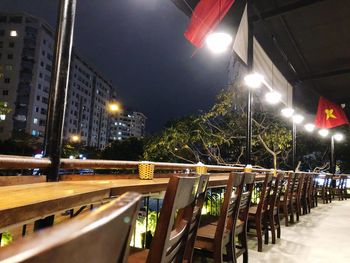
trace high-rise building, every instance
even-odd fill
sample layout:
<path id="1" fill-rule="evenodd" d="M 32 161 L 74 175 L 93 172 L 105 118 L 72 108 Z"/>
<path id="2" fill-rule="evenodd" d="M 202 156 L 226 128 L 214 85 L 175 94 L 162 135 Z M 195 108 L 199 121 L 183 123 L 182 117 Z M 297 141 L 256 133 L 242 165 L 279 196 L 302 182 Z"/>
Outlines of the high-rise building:
<path id="1" fill-rule="evenodd" d="M 134 111 L 126 111 L 119 114 L 115 117 L 111 123 L 110 132 L 110 137 L 109 135 L 110 140 L 124 140 L 131 137 L 142 138 L 145 136 L 146 117 L 143 113 Z"/>
<path id="2" fill-rule="evenodd" d="M 45 130 L 53 59 L 54 39 L 54 31 L 44 20 L 24 13 L 9 14 L 0 12 L 0 101 L 6 102 L 11 111 L 4 120 L 0 121 L 0 140 L 11 138 L 14 131 L 23 131 L 39 138 L 43 142 Z M 90 63 L 73 49 L 70 73 L 70 78 L 63 135 L 65 140 L 69 141 L 73 136 L 80 139 L 82 144 L 95 147 L 104 148 L 112 134 L 109 130 L 110 122 L 114 123 L 114 118 L 107 110 L 108 103 L 117 99 L 115 90 L 110 82 Z M 134 131 L 129 134 L 138 137 L 140 132 Z"/>
<path id="3" fill-rule="evenodd" d="M 52 66 L 54 38 L 53 31 L 47 23 L 37 18 L 28 15 L 20 14 L 8 14 L 0 13 L 0 101 L 6 102 L 11 111 L 7 116 L 5 120 L 0 122 L 0 138 L 5 139 L 10 138 L 13 131 L 24 131 L 42 139 L 45 131 L 45 126 Z"/>
<path id="4" fill-rule="evenodd" d="M 67 102 L 64 135 L 64 140 L 69 140 L 74 136 L 79 136 L 81 143 L 94 147 L 103 148 L 108 143 L 107 136 L 107 123 L 109 119 L 107 110 L 108 102 L 116 99 L 115 92 L 110 81 L 106 80 L 101 74 L 76 52 L 73 52 L 71 65 L 70 78 Z"/>

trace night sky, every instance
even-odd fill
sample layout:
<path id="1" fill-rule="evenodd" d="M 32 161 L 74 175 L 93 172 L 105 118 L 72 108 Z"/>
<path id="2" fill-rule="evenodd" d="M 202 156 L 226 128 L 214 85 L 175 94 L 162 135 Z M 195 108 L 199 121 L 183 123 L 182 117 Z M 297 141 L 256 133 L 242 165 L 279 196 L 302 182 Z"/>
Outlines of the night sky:
<path id="1" fill-rule="evenodd" d="M 214 103 L 216 94 L 227 84 L 227 75 L 229 54 L 213 55 L 205 48 L 196 52 L 183 36 L 188 23 L 189 19 L 168 0 L 78 0 L 74 45 L 79 52 L 99 69 L 117 88 L 120 100 L 125 106 L 142 112 L 148 117 L 147 126 L 148 132 L 159 131 L 168 120 L 207 109 Z M 23 11 L 45 19 L 54 27 L 56 23 L 58 0 L 0 0 L 0 10 L 6 12 L 16 12 Z"/>

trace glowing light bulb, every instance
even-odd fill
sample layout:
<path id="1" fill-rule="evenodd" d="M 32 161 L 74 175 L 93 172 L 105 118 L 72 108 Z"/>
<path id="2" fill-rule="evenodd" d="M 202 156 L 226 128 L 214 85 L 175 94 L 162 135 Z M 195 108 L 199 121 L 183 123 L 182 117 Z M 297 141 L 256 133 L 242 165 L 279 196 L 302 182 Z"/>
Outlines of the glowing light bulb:
<path id="1" fill-rule="evenodd" d="M 289 108 L 285 108 L 281 110 L 281 113 L 283 116 L 288 118 L 293 116 L 294 110 L 295 109 Z"/>
<path id="2" fill-rule="evenodd" d="M 324 137 L 328 136 L 329 132 L 329 130 L 325 129 L 321 129 L 320 128 L 319 133 L 322 137 Z"/>
<path id="3" fill-rule="evenodd" d="M 313 132 L 315 128 L 315 125 L 311 123 L 306 124 L 304 126 L 305 130 L 309 132 Z"/>
<path id="4" fill-rule="evenodd" d="M 206 40 L 205 40 L 208 47 L 212 52 L 217 54 L 225 52 L 229 47 L 232 42 L 232 38 L 229 34 L 221 32 L 217 32 L 219 33 L 212 33 L 206 37 Z"/>
<path id="5" fill-rule="evenodd" d="M 281 99 L 281 94 L 275 91 L 271 91 L 271 92 L 266 93 L 265 97 L 266 101 L 270 103 L 271 104 L 277 104 Z"/>
<path id="6" fill-rule="evenodd" d="M 333 138 L 338 142 L 342 141 L 344 138 L 343 134 L 337 133 L 333 135 Z"/>
<path id="7" fill-rule="evenodd" d="M 264 79 L 265 78 L 261 75 L 257 73 L 251 73 L 253 74 L 249 74 L 244 77 L 245 84 L 249 87 L 255 89 L 260 87 Z"/>

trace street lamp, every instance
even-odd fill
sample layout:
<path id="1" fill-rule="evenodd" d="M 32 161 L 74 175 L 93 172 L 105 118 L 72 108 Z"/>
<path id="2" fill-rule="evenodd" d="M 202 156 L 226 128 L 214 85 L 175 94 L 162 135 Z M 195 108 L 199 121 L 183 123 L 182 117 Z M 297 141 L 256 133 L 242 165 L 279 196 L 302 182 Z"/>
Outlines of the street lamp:
<path id="1" fill-rule="evenodd" d="M 312 132 L 314 131 L 315 127 L 315 125 L 311 123 L 308 123 L 304 125 L 304 127 L 306 131 L 311 133 Z"/>
<path id="2" fill-rule="evenodd" d="M 271 104 L 275 104 L 279 103 L 281 99 L 281 95 L 280 93 L 275 91 L 271 91 L 271 92 L 266 93 L 265 98 L 267 102 Z"/>
<path id="3" fill-rule="evenodd" d="M 255 89 L 260 87 L 263 82 L 264 78 L 261 74 L 255 73 L 251 73 L 253 74 L 249 74 L 244 77 L 244 81 L 246 85 L 250 88 Z"/>
<path id="4" fill-rule="evenodd" d="M 327 137 L 329 133 L 329 130 L 325 129 L 320 129 L 319 131 L 319 135 L 321 135 L 323 137 Z"/>
<path id="5" fill-rule="evenodd" d="M 78 135 L 72 135 L 70 138 L 71 142 L 76 143 L 80 142 L 80 136 Z"/>
<path id="6" fill-rule="evenodd" d="M 294 114 L 292 118 L 293 118 L 293 123 L 298 124 L 300 124 L 304 121 L 304 117 L 303 116 L 299 114 Z"/>
<path id="7" fill-rule="evenodd" d="M 110 114 L 113 114 L 121 112 L 122 110 L 121 104 L 117 102 L 113 101 L 112 102 L 108 102 L 106 105 L 107 118 L 106 133 L 106 140 L 108 143 L 109 134 L 109 130 L 110 130 L 108 126 L 109 126 Z M 99 125 L 97 137 L 97 146 L 99 149 L 100 145 L 101 137 L 102 119 L 103 116 L 105 111 L 104 111 L 103 107 L 100 108 L 99 121 Z"/>
<path id="8" fill-rule="evenodd" d="M 217 33 L 212 33 L 207 36 L 205 41 L 208 47 L 212 52 L 217 54 L 225 52 L 228 49 L 232 42 L 232 38 L 229 34 L 222 32 L 215 32 Z"/>
<path id="9" fill-rule="evenodd" d="M 331 135 L 331 141 L 330 158 L 330 172 L 335 175 L 336 169 L 335 152 L 335 148 L 334 141 L 341 142 L 344 138 L 343 134 L 338 133 Z"/>
<path id="10" fill-rule="evenodd" d="M 294 110 L 293 108 L 290 108 L 286 107 L 288 108 L 283 108 L 281 111 L 281 113 L 284 117 L 289 118 L 293 116 Z"/>

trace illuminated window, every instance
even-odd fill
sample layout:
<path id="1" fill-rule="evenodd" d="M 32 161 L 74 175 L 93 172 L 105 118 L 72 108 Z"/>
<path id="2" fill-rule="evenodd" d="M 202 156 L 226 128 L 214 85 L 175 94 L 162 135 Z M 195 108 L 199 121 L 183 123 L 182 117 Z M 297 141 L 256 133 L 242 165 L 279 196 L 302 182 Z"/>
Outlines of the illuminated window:
<path id="1" fill-rule="evenodd" d="M 34 118 L 33 121 L 34 124 L 38 124 L 38 119 L 36 118 Z"/>
<path id="2" fill-rule="evenodd" d="M 10 32 L 10 36 L 13 37 L 17 37 L 18 35 L 17 31 L 15 30 L 11 30 Z"/>

